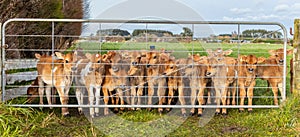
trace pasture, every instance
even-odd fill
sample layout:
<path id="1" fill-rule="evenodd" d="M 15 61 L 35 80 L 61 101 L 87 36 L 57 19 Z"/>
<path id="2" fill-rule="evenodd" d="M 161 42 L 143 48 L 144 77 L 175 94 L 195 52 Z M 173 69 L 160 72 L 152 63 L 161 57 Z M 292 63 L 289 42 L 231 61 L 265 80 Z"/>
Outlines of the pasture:
<path id="1" fill-rule="evenodd" d="M 145 110 L 137 111 L 131 111 L 105 116 L 98 117 L 92 120 L 84 116 L 80 116 L 75 108 L 70 110 L 71 117 L 62 117 L 59 108 L 52 110 L 45 108 L 41 110 L 37 108 L 21 108 L 6 106 L 3 103 L 0 107 L 0 124 L 1 122 L 0 133 L 1 136 L 200 136 L 292 136 L 299 136 L 300 128 L 300 105 L 299 97 L 291 95 L 289 91 L 289 74 L 287 73 L 286 89 L 287 93 L 287 101 L 282 104 L 279 109 L 254 109 L 253 113 L 243 112 L 239 112 L 238 109 L 228 109 L 228 116 L 213 116 L 207 115 L 202 117 L 192 116 L 184 118 L 180 115 L 180 109 L 173 109 L 170 114 L 167 113 L 160 116 L 155 109 L 150 112 Z M 84 42 L 71 47 L 74 49 L 78 47 L 83 49 L 87 52 L 99 52 L 104 53 L 108 50 L 134 50 L 149 49 L 149 45 L 155 45 L 156 49 L 164 48 L 173 52 L 172 54 L 178 58 L 187 56 L 187 50 L 194 53 L 200 53 L 200 55 L 206 55 L 205 49 L 221 47 L 225 50 L 230 49 L 234 51 L 230 56 L 235 57 L 239 54 L 254 54 L 259 57 L 269 57 L 268 50 L 282 48 L 281 44 L 240 44 L 202 43 L 192 42 L 194 43 L 110 43 Z M 257 79 L 257 86 L 262 88 L 255 89 L 254 96 L 273 96 L 271 91 L 267 92 L 267 82 Z M 273 105 L 273 98 L 254 98 L 253 104 L 264 104 Z M 11 104 L 23 104 L 26 100 L 23 96 L 10 101 Z M 73 87 L 70 92 L 70 103 L 76 103 Z M 214 109 L 205 109 L 206 113 L 214 112 Z M 291 56 L 287 56 L 288 63 Z"/>

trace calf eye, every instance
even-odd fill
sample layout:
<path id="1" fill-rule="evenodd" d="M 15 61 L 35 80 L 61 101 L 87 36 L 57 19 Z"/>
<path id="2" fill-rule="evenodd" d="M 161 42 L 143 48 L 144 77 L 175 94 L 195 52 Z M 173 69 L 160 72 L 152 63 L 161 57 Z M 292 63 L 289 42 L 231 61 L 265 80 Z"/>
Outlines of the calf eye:
<path id="1" fill-rule="evenodd" d="M 97 63 L 101 63 L 100 59 Z"/>
<path id="2" fill-rule="evenodd" d="M 158 56 L 154 56 L 153 59 L 156 59 L 157 57 Z"/>
<path id="3" fill-rule="evenodd" d="M 67 60 L 64 61 L 67 63 L 69 63 L 69 61 Z"/>
<path id="4" fill-rule="evenodd" d="M 117 67 L 113 66 L 112 69 L 115 73 L 116 72 L 119 70 Z"/>
<path id="5" fill-rule="evenodd" d="M 175 68 L 173 67 L 173 66 L 169 68 L 171 69 Z"/>

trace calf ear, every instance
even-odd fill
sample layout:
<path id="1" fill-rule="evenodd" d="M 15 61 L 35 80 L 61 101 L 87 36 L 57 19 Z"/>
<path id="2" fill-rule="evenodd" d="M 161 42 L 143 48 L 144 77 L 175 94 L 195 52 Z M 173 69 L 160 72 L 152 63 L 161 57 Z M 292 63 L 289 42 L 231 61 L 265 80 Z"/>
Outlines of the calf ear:
<path id="1" fill-rule="evenodd" d="M 210 49 L 208 49 L 205 51 L 209 54 L 207 55 L 212 55 L 213 53 L 214 52 Z"/>
<path id="2" fill-rule="evenodd" d="M 223 54 L 227 56 L 228 55 L 230 55 L 233 51 L 230 49 L 225 51 L 224 52 Z"/>
<path id="3" fill-rule="evenodd" d="M 35 56 L 38 60 L 41 56 L 41 55 L 37 53 L 35 53 Z"/>
<path id="4" fill-rule="evenodd" d="M 239 61 L 242 62 L 246 60 L 247 56 L 246 55 L 242 55 L 242 57 L 241 55 Z"/>
<path id="5" fill-rule="evenodd" d="M 55 56 L 56 55 L 58 59 L 64 59 L 64 55 L 60 52 L 55 52 Z"/>
<path id="6" fill-rule="evenodd" d="M 88 53 L 87 53 L 84 55 L 88 58 L 87 59 L 91 60 L 92 58 L 92 54 Z"/>
<path id="7" fill-rule="evenodd" d="M 268 51 L 271 56 L 275 56 L 276 55 L 276 51 L 274 50 L 270 50 Z"/>
<path id="8" fill-rule="evenodd" d="M 257 63 L 262 63 L 266 60 L 265 59 L 264 57 L 259 57 Z"/>
<path id="9" fill-rule="evenodd" d="M 287 49 L 287 55 L 289 55 L 293 53 L 293 49 L 289 49 L 288 51 Z"/>

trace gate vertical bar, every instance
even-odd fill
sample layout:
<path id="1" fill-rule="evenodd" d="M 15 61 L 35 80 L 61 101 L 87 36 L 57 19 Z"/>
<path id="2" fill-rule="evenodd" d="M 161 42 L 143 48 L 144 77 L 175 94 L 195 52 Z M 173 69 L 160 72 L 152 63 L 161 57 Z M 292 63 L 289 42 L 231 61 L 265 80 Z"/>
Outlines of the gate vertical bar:
<path id="1" fill-rule="evenodd" d="M 300 30 L 299 32 L 300 26 L 300 19 L 295 19 L 294 22 L 294 33 L 293 42 L 294 52 L 295 50 L 293 57 L 294 57 L 293 61 L 294 81 L 293 80 L 294 89 L 293 93 L 298 94 L 300 94 L 300 63 L 299 64 L 300 60 L 300 50 L 299 52 L 300 44 Z"/>
<path id="2" fill-rule="evenodd" d="M 1 97 L 2 99 L 0 100 L 4 101 L 5 93 L 5 77 L 4 79 L 5 75 L 4 63 L 5 59 L 5 36 L 4 38 L 5 34 L 5 24 L 4 26 L 5 22 L 2 27 L 2 24 L 1 27 L 1 38 L 2 36 L 1 42 L 2 42 L 0 46 L 1 46 L 1 87 L 2 85 L 1 89 L 2 89 L 1 93 Z"/>
<path id="3" fill-rule="evenodd" d="M 0 100 L 0 104 L 2 101 L 2 83 L 1 85 L 2 81 L 2 74 L 0 73 L 0 78 L 1 76 L 0 81 L 0 97 L 1 95 Z M 2 47 L 2 32 L 1 27 L 2 29 L 2 23 L 0 23 L 0 44 Z M 2 59 L 0 55 L 0 65 L 1 63 L 0 72 L 3 72 L 2 71 L 3 67 L 2 69 L 3 64 L 2 66 Z"/>

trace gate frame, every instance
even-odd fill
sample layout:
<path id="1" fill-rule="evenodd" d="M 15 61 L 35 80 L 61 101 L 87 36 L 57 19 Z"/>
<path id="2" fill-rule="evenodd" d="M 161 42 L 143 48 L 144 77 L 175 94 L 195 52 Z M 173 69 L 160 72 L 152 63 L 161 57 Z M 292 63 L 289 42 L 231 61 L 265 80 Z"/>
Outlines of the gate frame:
<path id="1" fill-rule="evenodd" d="M 51 37 L 54 38 L 54 22 L 62 22 L 85 23 L 126 23 L 149 24 L 190 24 L 192 25 L 197 24 L 220 25 L 238 25 L 239 30 L 240 32 L 240 25 L 274 25 L 278 26 L 282 29 L 283 33 L 284 49 L 284 58 L 285 62 L 283 68 L 283 95 L 286 100 L 286 68 L 287 64 L 286 60 L 287 42 L 288 38 L 287 37 L 287 31 L 284 25 L 278 22 L 268 22 L 246 21 L 188 21 L 176 20 L 172 21 L 160 20 L 127 20 L 105 19 L 57 19 L 27 18 L 13 18 L 15 19 L 10 19 L 3 23 L 2 30 L 0 29 L 2 33 L 1 35 L 2 39 L 2 45 L 5 45 L 5 28 L 8 23 L 13 22 L 52 22 L 52 33 Z M 2 91 L 2 99 L 4 102 L 5 92 L 5 88 L 6 82 L 2 79 L 5 75 L 5 71 L 4 67 L 5 61 L 5 50 L 4 46 L 1 46 L 2 51 L 1 54 L 1 65 L 2 72 L 1 70 L 2 78 L 1 76 L 2 82 L 1 81 Z M 108 107 L 105 105 L 101 105 L 97 106 L 93 105 L 64 105 L 66 106 L 58 105 L 12 105 L 10 106 L 29 107 L 27 106 L 36 107 Z M 193 106 L 189 105 L 182 106 L 158 105 L 140 105 L 137 107 L 151 107 L 155 108 L 159 107 L 172 108 L 198 108 L 198 105 Z M 278 108 L 278 105 L 256 105 L 251 108 Z M 236 106 L 226 106 L 226 108 L 238 108 L 249 107 L 247 106 L 234 105 Z M 108 106 L 121 107 L 134 107 L 131 105 L 110 105 Z M 218 108 L 214 104 L 209 106 L 201 106 L 201 108 Z M 54 44 L 52 40 L 52 49 Z M 220 107 L 225 107 L 223 106 L 217 106 Z M 240 44 L 240 41 L 237 42 Z M 1 103 L 1 98 L 0 101 Z"/>

